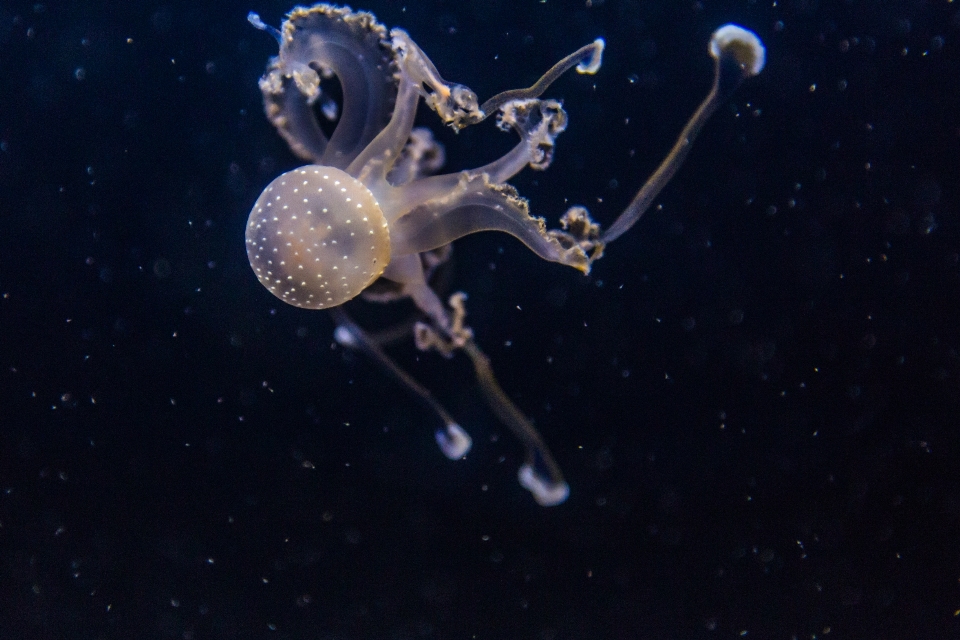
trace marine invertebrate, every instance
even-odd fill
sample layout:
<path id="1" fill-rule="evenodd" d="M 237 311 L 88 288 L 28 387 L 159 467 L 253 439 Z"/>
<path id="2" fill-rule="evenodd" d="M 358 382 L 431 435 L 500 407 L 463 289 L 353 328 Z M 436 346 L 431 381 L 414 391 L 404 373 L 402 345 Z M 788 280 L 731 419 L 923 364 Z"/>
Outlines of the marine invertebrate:
<path id="1" fill-rule="evenodd" d="M 602 230 L 584 207 L 571 207 L 560 219 L 561 229 L 549 229 L 542 218 L 530 216 L 527 203 L 506 181 L 528 166 L 541 171 L 551 164 L 556 137 L 567 127 L 567 116 L 560 102 L 540 97 L 559 76 L 572 68 L 589 75 L 598 72 L 605 43 L 600 39 L 563 58 L 529 88 L 504 91 L 481 104 L 470 88 L 444 80 L 427 56 L 402 29 L 386 30 L 371 14 L 325 4 L 293 9 L 278 31 L 250 13 L 250 23 L 273 34 L 281 47 L 260 82 L 267 116 L 297 155 L 311 163 L 275 178 L 254 204 L 245 232 L 250 265 L 263 285 L 284 302 L 307 309 L 331 309 L 337 326 L 335 336 L 341 344 L 365 352 L 434 411 L 442 423 L 435 435 L 442 452 L 452 459 L 462 458 L 472 445 L 469 436 L 429 391 L 404 372 L 384 351 L 382 346 L 339 306 L 358 296 L 377 303 L 409 297 L 425 316 L 412 329 L 417 347 L 450 356 L 460 350 L 469 356 L 488 404 L 528 449 L 518 478 L 542 506 L 562 503 L 570 492 L 559 468 L 536 429 L 503 392 L 466 322 L 465 295 L 457 292 L 445 304 L 430 285 L 431 272 L 450 256 L 449 244 L 467 234 L 492 230 L 513 234 L 539 257 L 587 272 L 606 246 L 635 224 L 680 165 L 710 114 L 748 77 L 758 74 L 764 64 L 764 49 L 754 34 L 731 24 L 716 30 L 709 44 L 715 67 L 713 86 L 664 161 L 608 229 Z M 442 151 L 427 130 L 414 128 L 414 118 L 421 99 L 446 124 L 458 130 L 496 114 L 499 129 L 516 131 L 521 140 L 509 153 L 483 167 L 433 176 L 442 164 Z M 313 104 L 324 99 L 321 77 L 337 76 L 343 89 L 341 116 L 331 136 L 326 137 L 316 119 Z"/>

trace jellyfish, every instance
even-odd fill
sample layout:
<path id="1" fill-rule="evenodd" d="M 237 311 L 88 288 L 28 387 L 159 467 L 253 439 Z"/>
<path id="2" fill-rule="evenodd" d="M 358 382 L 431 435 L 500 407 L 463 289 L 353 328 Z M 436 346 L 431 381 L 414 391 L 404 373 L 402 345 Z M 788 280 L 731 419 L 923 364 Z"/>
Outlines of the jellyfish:
<path id="1" fill-rule="evenodd" d="M 516 436 L 527 452 L 517 478 L 541 506 L 564 503 L 570 490 L 555 459 L 537 429 L 504 392 L 466 320 L 466 295 L 459 291 L 443 301 L 430 281 L 435 270 L 450 258 L 452 241 L 480 231 L 500 231 L 514 236 L 539 257 L 587 273 L 608 246 L 636 223 L 680 166 L 708 118 L 748 78 L 761 72 L 766 54 L 756 34 L 732 24 L 715 31 L 707 48 L 714 61 L 713 85 L 661 164 L 607 229 L 601 229 L 584 206 L 570 207 L 559 219 L 560 229 L 549 229 L 544 219 L 531 215 L 527 201 L 507 182 L 523 169 L 546 170 L 552 161 L 556 138 L 567 127 L 567 115 L 559 101 L 541 98 L 553 82 L 568 70 L 591 75 L 600 69 L 605 42 L 600 38 L 563 58 L 530 87 L 504 91 L 481 103 L 469 87 L 444 80 L 427 56 L 402 29 L 387 30 L 371 13 L 319 3 L 293 9 L 279 29 L 266 25 L 254 12 L 247 16 L 252 25 L 273 35 L 280 47 L 259 82 L 267 117 L 305 165 L 274 178 L 253 205 L 245 231 L 248 259 L 257 278 L 276 298 L 303 309 L 329 309 L 335 324 L 334 338 L 341 346 L 362 352 L 424 404 L 438 418 L 434 436 L 443 454 L 454 461 L 466 456 L 472 439 L 439 400 L 386 354 L 384 342 L 358 324 L 342 305 L 357 298 L 378 304 L 409 298 L 421 315 L 409 331 L 418 349 L 450 357 L 463 352 L 472 364 L 481 393 L 494 414 Z M 421 100 L 447 125 L 458 131 L 495 115 L 498 129 L 516 132 L 520 142 L 502 157 L 478 168 L 440 175 L 444 152 L 427 129 L 413 127 Z M 344 93 L 335 130 L 327 137 L 317 119 L 315 104 L 327 116 L 336 116 L 338 106 L 323 93 L 321 78 L 337 77 Z"/>

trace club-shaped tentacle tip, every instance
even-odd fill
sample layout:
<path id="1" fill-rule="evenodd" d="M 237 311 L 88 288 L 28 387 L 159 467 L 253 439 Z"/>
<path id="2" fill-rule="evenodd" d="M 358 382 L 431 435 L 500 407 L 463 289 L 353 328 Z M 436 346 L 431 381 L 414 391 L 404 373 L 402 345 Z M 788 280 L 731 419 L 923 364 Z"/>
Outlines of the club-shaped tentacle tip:
<path id="1" fill-rule="evenodd" d="M 597 38 L 592 45 L 592 51 L 590 57 L 579 63 L 576 67 L 576 71 L 581 74 L 594 74 L 600 69 L 602 62 L 602 56 L 605 46 L 605 40 L 602 38 Z"/>
<path id="2" fill-rule="evenodd" d="M 350 329 L 343 325 L 337 325 L 334 331 L 334 339 L 338 345 L 348 348 L 357 348 L 358 344 L 356 337 Z"/>
<path id="3" fill-rule="evenodd" d="M 565 481 L 554 482 L 547 478 L 538 474 L 530 464 L 523 464 L 518 472 L 518 479 L 522 487 L 530 491 L 538 504 L 545 507 L 560 505 L 569 497 L 569 486 Z"/>
<path id="4" fill-rule="evenodd" d="M 717 29 L 712 35 L 709 46 L 710 55 L 718 61 L 722 55 L 732 55 L 740 64 L 746 77 L 751 77 L 760 73 L 765 65 L 765 48 L 757 35 L 753 32 L 733 24 L 727 24 Z"/>
<path id="5" fill-rule="evenodd" d="M 435 438 L 438 445 L 444 455 L 451 460 L 457 460 L 461 459 L 468 453 L 472 446 L 472 438 L 457 424 L 447 424 L 444 429 L 438 429 L 435 433 Z"/>

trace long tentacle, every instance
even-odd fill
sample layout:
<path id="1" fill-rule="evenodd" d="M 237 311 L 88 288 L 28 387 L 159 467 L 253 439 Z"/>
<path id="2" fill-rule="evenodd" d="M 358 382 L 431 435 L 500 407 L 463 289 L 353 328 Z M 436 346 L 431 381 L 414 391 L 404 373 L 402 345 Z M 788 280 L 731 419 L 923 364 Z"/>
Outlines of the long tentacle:
<path id="1" fill-rule="evenodd" d="M 509 398 L 502 389 L 493 372 L 489 359 L 480 349 L 472 339 L 464 344 L 463 349 L 472 362 L 479 385 L 490 408 L 524 445 L 527 451 L 527 459 L 517 474 L 522 486 L 531 492 L 538 503 L 543 506 L 555 506 L 565 501 L 569 494 L 569 487 L 562 474 L 549 449 L 532 423 Z"/>
<path id="2" fill-rule="evenodd" d="M 375 341 L 358 325 L 350 317 L 342 308 L 338 307 L 330 310 L 336 325 L 335 338 L 339 344 L 362 352 L 402 386 L 419 399 L 439 418 L 444 427 L 435 430 L 435 438 L 442 452 L 450 459 L 455 460 L 463 458 L 472 446 L 472 440 L 469 436 L 429 390 L 424 387 L 392 360 Z"/>
<path id="3" fill-rule="evenodd" d="M 647 210 L 657 196 L 674 175 L 687 157 L 694 141 L 718 106 L 728 100 L 744 80 L 758 74 L 765 64 L 765 49 L 755 34 L 735 25 L 727 25 L 714 32 L 709 50 L 715 61 L 712 89 L 681 132 L 673 147 L 654 173 L 641 188 L 627 207 L 600 236 L 600 242 L 606 246 L 631 228 Z"/>

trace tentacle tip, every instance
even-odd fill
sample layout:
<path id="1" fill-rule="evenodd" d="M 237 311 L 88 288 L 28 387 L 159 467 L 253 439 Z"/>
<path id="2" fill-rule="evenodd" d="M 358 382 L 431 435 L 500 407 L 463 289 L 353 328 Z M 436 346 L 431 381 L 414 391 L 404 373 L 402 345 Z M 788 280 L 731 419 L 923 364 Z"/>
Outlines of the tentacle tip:
<path id="1" fill-rule="evenodd" d="M 338 325 L 334 331 L 334 338 L 337 343 L 338 344 L 344 347 L 351 348 L 357 348 L 357 341 L 356 337 L 350 329 L 343 325 Z"/>
<path id="2" fill-rule="evenodd" d="M 446 425 L 444 429 L 438 429 L 435 433 L 435 438 L 438 445 L 444 455 L 451 460 L 460 460 L 468 453 L 472 446 L 472 438 L 456 423 Z"/>
<path id="3" fill-rule="evenodd" d="M 247 18 L 248 22 L 257 29 L 264 31 L 272 35 L 276 39 L 278 43 L 282 45 L 282 35 L 279 30 L 263 22 L 259 15 L 253 11 L 249 11 Z"/>
<path id="4" fill-rule="evenodd" d="M 525 464 L 518 470 L 518 479 L 522 487 L 530 491 L 538 504 L 545 507 L 556 506 L 565 502 L 569 495 L 569 485 L 562 480 L 557 482 L 538 474 L 530 464 Z"/>
<path id="5" fill-rule="evenodd" d="M 595 74 L 600 69 L 602 62 L 602 56 L 605 46 L 605 40 L 602 38 L 597 38 L 591 46 L 592 47 L 590 57 L 580 62 L 576 67 L 576 71 L 581 74 Z"/>
<path id="6" fill-rule="evenodd" d="M 746 77 L 751 77 L 759 74 L 765 66 L 765 48 L 760 39 L 755 33 L 737 25 L 727 24 L 717 29 L 712 35 L 709 46 L 710 55 L 718 60 L 725 55 L 732 55 L 740 65 Z"/>

